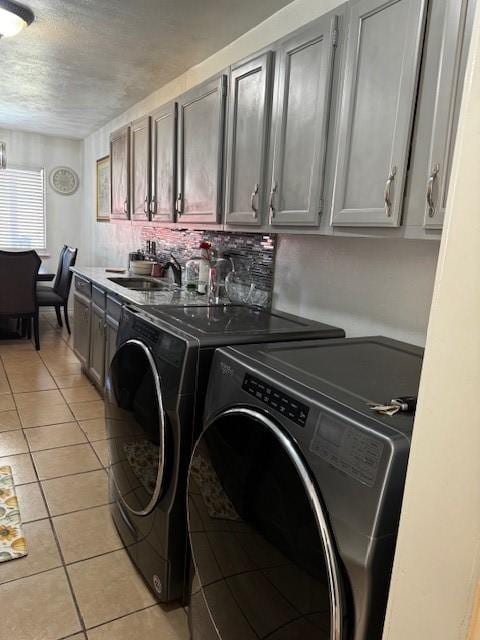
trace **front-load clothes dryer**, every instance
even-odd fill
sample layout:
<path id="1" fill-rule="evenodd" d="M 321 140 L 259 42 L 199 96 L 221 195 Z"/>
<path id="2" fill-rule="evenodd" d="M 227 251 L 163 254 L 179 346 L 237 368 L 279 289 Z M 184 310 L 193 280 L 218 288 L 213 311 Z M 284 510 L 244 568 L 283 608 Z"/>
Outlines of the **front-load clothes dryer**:
<path id="1" fill-rule="evenodd" d="M 399 413 L 391 417 L 375 413 L 368 403 L 383 403 L 399 396 L 417 396 L 423 354 L 422 349 L 382 337 L 221 348 L 215 354 L 206 402 L 204 429 L 193 450 L 188 477 L 188 522 L 193 566 L 189 615 L 192 640 L 377 640 L 381 639 L 413 423 L 413 414 Z"/>
<path id="2" fill-rule="evenodd" d="M 110 461 L 109 480 L 114 520 L 131 558 L 161 602 L 183 598 L 187 566 L 186 483 L 188 465 L 194 441 L 200 430 L 204 401 L 212 357 L 216 346 L 314 338 L 342 337 L 345 333 L 341 329 L 281 313 L 243 306 L 216 306 L 152 307 L 133 308 L 124 306 L 116 351 L 106 383 L 105 401 Z"/>

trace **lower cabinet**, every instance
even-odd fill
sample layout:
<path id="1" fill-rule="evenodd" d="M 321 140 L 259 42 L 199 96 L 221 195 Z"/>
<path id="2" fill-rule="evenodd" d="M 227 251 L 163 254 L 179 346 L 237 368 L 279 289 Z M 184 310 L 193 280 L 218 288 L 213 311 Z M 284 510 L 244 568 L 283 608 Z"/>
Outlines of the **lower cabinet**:
<path id="1" fill-rule="evenodd" d="M 115 353 L 116 349 L 116 344 L 118 332 L 119 324 L 113 317 L 107 316 L 105 323 L 105 379 L 107 378 L 109 371 L 111 362 Z"/>
<path id="2" fill-rule="evenodd" d="M 91 310 L 90 349 L 89 367 L 88 368 L 89 377 L 96 383 L 98 387 L 102 389 L 104 384 L 105 354 L 105 310 L 92 303 Z"/>
<path id="3" fill-rule="evenodd" d="M 98 388 L 102 393 L 109 370 L 111 361 L 115 353 L 118 331 L 122 308 L 122 301 L 112 295 L 108 294 L 97 285 L 91 286 L 92 298 L 90 299 L 75 291 L 74 300 L 74 350 L 80 361 L 84 372 Z"/>
<path id="4" fill-rule="evenodd" d="M 83 369 L 88 370 L 90 357 L 90 308 L 91 304 L 90 300 L 82 295 L 74 293 L 74 330 L 73 339 L 74 351 L 81 363 Z"/>

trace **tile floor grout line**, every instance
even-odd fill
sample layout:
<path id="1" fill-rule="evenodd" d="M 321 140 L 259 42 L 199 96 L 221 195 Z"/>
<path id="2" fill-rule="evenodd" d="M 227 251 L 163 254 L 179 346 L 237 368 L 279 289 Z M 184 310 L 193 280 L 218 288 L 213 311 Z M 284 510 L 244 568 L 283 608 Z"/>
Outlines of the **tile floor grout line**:
<path id="1" fill-rule="evenodd" d="M 58 426 L 71 424 L 77 422 L 75 419 L 74 419 L 64 422 L 56 422 L 43 425 L 30 426 L 30 427 L 26 426 L 22 426 L 22 428 L 28 430 L 37 429 L 50 426 Z"/>
<path id="2" fill-rule="evenodd" d="M 43 488 L 42 484 L 38 476 L 37 470 L 34 464 L 34 471 L 37 478 L 41 493 L 47 512 L 51 530 L 54 538 L 66 578 L 77 614 L 82 629 L 85 633 L 86 627 L 80 609 L 79 605 L 76 599 L 76 595 L 67 570 L 63 553 L 54 525 L 51 512 Z"/>
<path id="3" fill-rule="evenodd" d="M 109 502 L 103 502 L 99 504 L 93 505 L 86 507 L 56 514 L 55 514 L 50 517 L 54 518 L 71 514 L 76 513 L 78 513 L 89 510 L 89 509 L 98 507 L 105 506 L 112 504 L 112 503 L 108 501 Z M 34 520 L 29 521 L 31 522 L 36 521 L 44 518 L 38 518 Z M 41 483 L 46 481 L 40 481 L 40 485 Z"/>
<path id="4" fill-rule="evenodd" d="M 158 607 L 162 604 L 156 601 L 155 603 L 135 610 L 128 613 L 124 614 L 105 622 L 99 623 L 101 624 L 91 626 L 86 628 L 87 632 L 101 627 L 111 623 L 125 618 L 132 615 L 151 609 Z"/>
<path id="5" fill-rule="evenodd" d="M 39 571 L 35 571 L 24 576 L 18 576 L 18 577 L 6 580 L 0 583 L 0 587 L 3 587 L 5 585 L 9 585 L 16 582 L 32 577 L 41 575 L 57 569 L 63 568 L 64 565 L 62 564 L 61 557 L 57 566 L 49 567 L 48 569 L 44 569 Z M 43 519 L 49 521 L 49 518 L 45 518 Z M 39 520 L 35 522 L 40 522 Z M 29 524 L 31 523 L 26 523 Z"/>
<path id="6" fill-rule="evenodd" d="M 109 440 L 108 438 L 105 439 L 92 441 L 88 440 L 84 442 L 75 443 L 63 445 L 56 447 L 50 447 L 46 449 L 30 450 L 29 449 L 29 453 L 39 453 L 47 451 L 54 451 L 58 449 L 61 449 L 89 444 L 95 452 L 95 450 L 92 445 L 96 442 L 105 442 Z M 105 467 L 105 466 L 100 459 L 101 466 Z M 56 426 L 54 425 L 46 425 L 49 426 Z M 22 455 L 20 454 L 12 454 L 15 455 Z M 0 432 L 1 433 L 8 433 L 6 432 Z M 70 475 L 76 475 L 74 474 L 67 474 Z"/>
<path id="7" fill-rule="evenodd" d="M 40 479 L 40 482 L 47 482 L 51 480 L 57 480 L 67 478 L 71 476 L 86 475 L 84 474 L 92 473 L 98 471 L 104 471 L 104 467 L 100 463 L 100 467 L 83 471 L 74 472 L 74 473 L 67 474 Z M 33 452 L 36 453 L 38 452 Z"/>
<path id="8" fill-rule="evenodd" d="M 128 553 L 125 546 L 114 549 L 110 549 L 112 550 L 96 554 L 95 555 L 65 563 L 66 567 L 74 566 L 88 561 L 110 555 L 119 551 L 124 551 Z"/>

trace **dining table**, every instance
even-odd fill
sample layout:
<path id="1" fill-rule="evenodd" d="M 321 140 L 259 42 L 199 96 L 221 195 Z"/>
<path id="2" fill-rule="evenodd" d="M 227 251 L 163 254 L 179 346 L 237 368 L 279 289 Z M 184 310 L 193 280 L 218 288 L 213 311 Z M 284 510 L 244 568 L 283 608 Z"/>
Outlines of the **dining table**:
<path id="1" fill-rule="evenodd" d="M 44 265 L 42 264 L 39 269 L 37 276 L 37 281 L 42 282 L 48 282 L 52 281 L 55 277 L 56 273 L 50 273 Z"/>

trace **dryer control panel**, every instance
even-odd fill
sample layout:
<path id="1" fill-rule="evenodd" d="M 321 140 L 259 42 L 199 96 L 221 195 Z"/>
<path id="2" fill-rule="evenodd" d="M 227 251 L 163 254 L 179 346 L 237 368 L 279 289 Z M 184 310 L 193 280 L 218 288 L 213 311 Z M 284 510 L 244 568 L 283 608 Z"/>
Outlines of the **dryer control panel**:
<path id="1" fill-rule="evenodd" d="M 309 407 L 301 403 L 279 390 L 265 382 L 247 373 L 244 378 L 242 386 L 243 390 L 250 394 L 288 418 L 300 426 L 305 427 L 309 411 Z"/>

